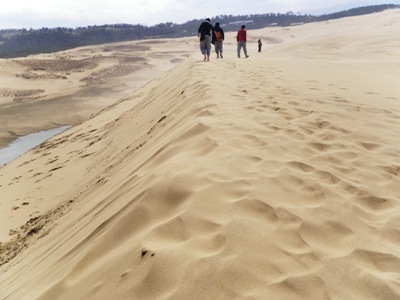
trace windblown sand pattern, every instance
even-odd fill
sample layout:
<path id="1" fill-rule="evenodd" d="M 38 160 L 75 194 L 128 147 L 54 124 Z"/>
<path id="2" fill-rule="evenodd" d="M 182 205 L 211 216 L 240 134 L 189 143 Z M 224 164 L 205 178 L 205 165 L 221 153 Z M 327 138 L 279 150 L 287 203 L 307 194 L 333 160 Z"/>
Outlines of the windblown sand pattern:
<path id="1" fill-rule="evenodd" d="M 82 60 L 60 59 L 29 59 L 25 60 L 17 60 L 16 62 L 28 68 L 28 70 L 40 71 L 57 72 L 72 72 L 70 71 L 77 72 L 82 71 L 89 68 L 90 69 L 94 68 L 98 65 L 87 60 Z"/>
<path id="2" fill-rule="evenodd" d="M 286 42 L 268 44 L 260 54 L 252 51 L 249 59 L 237 59 L 233 43 L 222 59 L 203 62 L 198 52 L 173 69 L 105 108 L 88 119 L 51 139 L 0 169 L 0 220 L 0 295 L 6 299 L 398 299 L 400 295 L 400 147 L 398 143 L 400 124 L 399 70 L 395 35 L 400 28 L 400 10 L 395 10 L 373 15 L 301 26 L 288 30 L 276 28 L 249 32 L 255 40 L 258 36 L 282 39 Z M 368 34 L 363 35 L 361 24 L 368 24 Z M 345 46 L 340 41 L 345 33 L 348 41 Z"/>
<path id="3" fill-rule="evenodd" d="M 39 74 L 32 72 L 27 72 L 20 74 L 16 74 L 17 77 L 20 77 L 24 79 L 63 79 L 67 79 L 67 77 L 62 75 L 52 74 L 54 73 L 46 74 Z"/>
<path id="4" fill-rule="evenodd" d="M 151 45 L 157 44 L 153 42 L 155 41 L 149 41 L 144 42 L 140 42 L 133 44 L 128 44 L 110 45 L 106 46 L 103 51 L 108 52 L 113 52 L 115 51 L 124 53 L 126 52 L 130 53 L 135 52 L 140 52 L 147 51 L 151 50 L 150 44 Z M 167 43 L 163 40 L 158 42 L 158 44 L 162 44 Z"/>
<path id="5" fill-rule="evenodd" d="M 45 92 L 44 90 L 40 89 L 21 89 L 17 90 L 9 89 L 0 89 L 0 96 L 8 98 L 12 97 L 14 101 L 24 100 L 22 99 L 28 99 L 32 100 L 35 96 L 39 95 Z"/>
<path id="6" fill-rule="evenodd" d="M 130 74 L 134 72 L 139 68 L 133 65 L 122 64 L 114 66 L 105 68 L 98 71 L 94 72 L 87 76 L 81 79 L 80 81 L 85 83 L 87 85 L 95 85 L 107 82 L 107 80 L 113 79 L 116 77 L 124 76 Z"/>

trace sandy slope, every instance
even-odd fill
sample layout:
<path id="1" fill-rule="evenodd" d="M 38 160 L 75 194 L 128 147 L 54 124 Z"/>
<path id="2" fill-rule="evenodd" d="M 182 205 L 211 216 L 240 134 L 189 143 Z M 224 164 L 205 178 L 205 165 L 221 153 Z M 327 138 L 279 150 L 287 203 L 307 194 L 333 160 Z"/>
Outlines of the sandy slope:
<path id="1" fill-rule="evenodd" d="M 260 54 L 250 51 L 250 59 L 236 59 L 232 34 L 228 35 L 224 59 L 203 62 L 198 52 L 175 68 L 77 126 L 68 130 L 0 169 L 0 223 L 0 238 L 2 242 L 0 276 L 0 298 L 11 299 L 398 299 L 400 295 L 400 152 L 399 41 L 395 38 L 400 28 L 400 10 L 373 15 L 289 28 L 271 28 L 248 33 L 252 42 L 261 37 L 269 43 Z M 361 27 L 367 20 L 369 25 L 367 33 Z"/>
<path id="2" fill-rule="evenodd" d="M 153 78 L 159 76 L 175 66 L 192 54 L 194 49 L 193 39 L 159 40 L 153 40 L 129 42 L 82 47 L 61 52 L 31 56 L 27 58 L 9 59 L 0 59 L 0 147 L 4 146 L 16 137 L 41 130 L 51 129 L 65 125 L 76 125 L 101 109 L 110 105 L 120 98 L 127 95 Z M 28 115 L 30 122 L 25 122 Z"/>

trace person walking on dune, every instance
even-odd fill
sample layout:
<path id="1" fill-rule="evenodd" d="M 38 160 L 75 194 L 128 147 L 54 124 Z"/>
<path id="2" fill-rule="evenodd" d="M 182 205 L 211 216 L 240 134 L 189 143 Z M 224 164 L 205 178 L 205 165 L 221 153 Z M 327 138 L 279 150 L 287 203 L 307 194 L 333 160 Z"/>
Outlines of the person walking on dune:
<path id="1" fill-rule="evenodd" d="M 204 22 L 201 23 L 198 30 L 198 36 L 200 39 L 200 48 L 201 52 L 204 56 L 204 60 L 210 61 L 209 60 L 211 48 L 211 37 L 214 31 L 214 29 L 210 22 L 211 21 L 208 17 Z"/>
<path id="2" fill-rule="evenodd" d="M 213 39 L 215 38 L 214 44 L 215 48 L 215 51 L 217 55 L 217 58 L 223 58 L 223 49 L 224 33 L 223 29 L 220 27 L 220 23 L 218 22 L 217 21 L 214 27 L 214 32 Z"/>
<path id="3" fill-rule="evenodd" d="M 243 51 L 244 53 L 246 58 L 249 57 L 247 53 L 246 43 L 247 41 L 247 33 L 245 27 L 245 25 L 242 25 L 240 30 L 237 33 L 237 54 L 239 59 L 240 57 L 241 50 L 243 47 Z"/>

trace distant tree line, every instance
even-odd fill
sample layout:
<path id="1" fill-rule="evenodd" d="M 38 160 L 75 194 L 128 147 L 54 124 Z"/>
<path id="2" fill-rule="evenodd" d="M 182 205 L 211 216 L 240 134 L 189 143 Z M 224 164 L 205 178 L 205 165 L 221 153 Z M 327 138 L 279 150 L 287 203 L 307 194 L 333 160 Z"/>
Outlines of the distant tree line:
<path id="1" fill-rule="evenodd" d="M 146 39 L 151 38 L 170 38 L 190 36 L 195 36 L 199 25 L 202 20 L 195 19 L 182 24 L 166 23 L 151 26 L 120 24 L 80 27 L 74 29 L 62 27 L 53 28 L 29 29 L 20 29 L 0 30 L 0 58 L 5 58 L 22 57 L 33 54 L 55 52 L 82 46 L 93 45 L 107 43 Z M 386 4 L 361 7 L 324 15 L 315 16 L 306 14 L 302 15 L 289 12 L 283 14 L 279 13 L 272 13 L 234 16 L 232 15 L 225 15 L 215 16 L 212 21 L 213 23 L 218 22 L 225 28 L 225 31 L 232 31 L 237 30 L 241 23 L 246 23 L 247 29 L 257 29 L 272 26 L 289 26 L 297 24 L 322 21 L 360 15 L 375 13 L 390 9 L 400 8 L 400 5 Z"/>

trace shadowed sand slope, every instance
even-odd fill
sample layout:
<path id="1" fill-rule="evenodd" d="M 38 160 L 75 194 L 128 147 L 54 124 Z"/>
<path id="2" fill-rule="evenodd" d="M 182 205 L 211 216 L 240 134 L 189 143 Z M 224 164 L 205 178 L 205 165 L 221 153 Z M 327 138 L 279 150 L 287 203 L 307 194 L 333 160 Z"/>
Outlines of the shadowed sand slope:
<path id="1" fill-rule="evenodd" d="M 295 41 L 273 45 L 266 55 L 251 53 L 250 59 L 236 59 L 232 44 L 233 55 L 206 63 L 193 57 L 79 125 L 71 128 L 0 169 L 1 216 L 0 233 L 0 296 L 6 299 L 398 299 L 400 295 L 400 148 L 398 141 L 400 126 L 400 101 L 395 78 L 399 78 L 398 57 L 393 46 L 393 31 L 384 25 L 389 18 L 399 30 L 399 11 L 371 16 L 375 29 L 361 40 L 357 18 L 320 24 L 297 27 Z M 332 39 L 323 40 L 321 36 L 335 33 L 344 23 L 354 38 L 343 48 L 331 47 Z M 269 29 L 251 33 L 251 38 L 275 36 Z M 392 49 L 385 53 L 376 53 L 377 49 Z M 373 43 L 378 36 L 382 44 L 378 46 Z"/>

